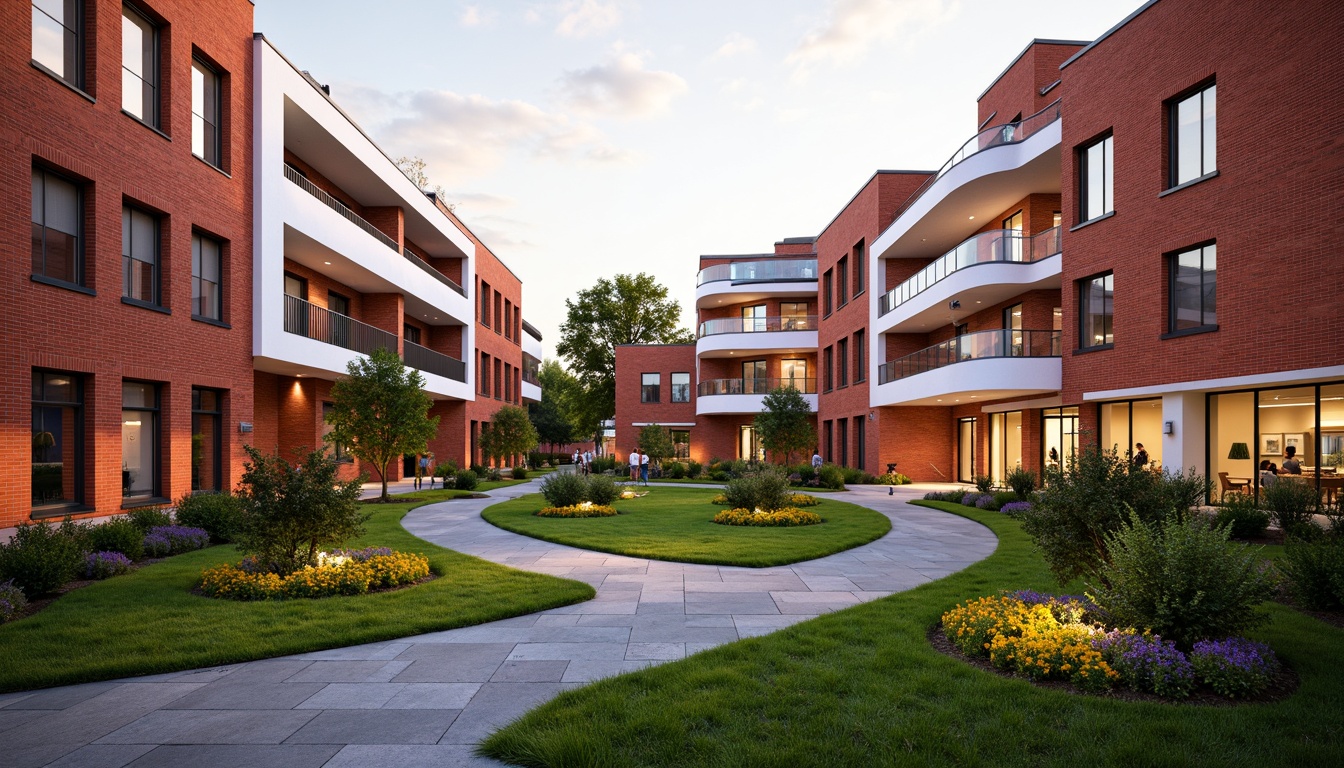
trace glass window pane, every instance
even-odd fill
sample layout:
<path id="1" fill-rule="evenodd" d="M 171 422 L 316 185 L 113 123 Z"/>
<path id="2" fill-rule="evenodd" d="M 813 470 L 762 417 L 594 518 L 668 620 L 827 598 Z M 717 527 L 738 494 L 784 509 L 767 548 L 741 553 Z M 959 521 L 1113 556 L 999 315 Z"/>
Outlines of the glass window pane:
<path id="1" fill-rule="evenodd" d="M 1202 108 L 1199 94 L 1197 94 L 1177 104 L 1176 150 L 1177 154 L 1176 184 L 1184 183 L 1202 175 L 1200 169 L 1202 160 L 1201 137 Z"/>
<path id="2" fill-rule="evenodd" d="M 1113 138 L 1109 137 L 1102 142 L 1103 150 L 1103 163 L 1102 167 L 1103 181 L 1103 196 L 1100 214 L 1108 213 L 1114 209 L 1113 194 L 1113 171 L 1114 167 L 1113 148 Z"/>
<path id="3" fill-rule="evenodd" d="M 57 20 L 38 6 L 60 5 L 52 2 L 35 2 L 32 11 L 32 59 L 63 78 L 70 79 L 70 73 L 66 72 L 65 63 L 66 28 Z"/>
<path id="4" fill-rule="evenodd" d="M 1087 175 L 1086 182 L 1086 197 L 1085 220 L 1089 220 L 1100 216 L 1103 211 L 1103 201 L 1104 197 L 1102 172 L 1104 149 L 1098 144 L 1088 148 L 1086 155 L 1085 170 Z"/>
<path id="5" fill-rule="evenodd" d="M 132 249 L 130 255 L 142 261 L 150 262 L 154 260 L 155 245 L 157 239 L 155 221 L 149 214 L 136 210 L 131 210 L 131 219 L 132 236 L 131 245 Z"/>
<path id="6" fill-rule="evenodd" d="M 156 385 L 148 383 L 125 381 L 123 385 L 123 408 L 130 408 L 137 407 L 152 408 L 157 407 L 155 396 Z"/>
<path id="7" fill-rule="evenodd" d="M 1216 85 L 1208 88 L 1203 94 L 1203 167 L 1204 173 L 1210 173 L 1217 169 L 1216 158 Z"/>
<path id="8" fill-rule="evenodd" d="M 45 204 L 44 202 L 45 224 L 47 228 L 72 235 L 78 234 L 79 229 L 80 210 L 78 188 L 73 184 L 50 174 L 44 174 Z"/>

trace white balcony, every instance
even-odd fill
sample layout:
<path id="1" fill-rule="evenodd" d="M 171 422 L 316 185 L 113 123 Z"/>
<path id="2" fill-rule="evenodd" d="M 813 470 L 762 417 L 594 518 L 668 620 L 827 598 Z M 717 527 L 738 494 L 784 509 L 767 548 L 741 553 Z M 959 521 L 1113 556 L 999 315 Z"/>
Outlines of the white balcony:
<path id="1" fill-rule="evenodd" d="M 726 304 L 748 303 L 772 297 L 804 296 L 815 299 L 818 289 L 817 263 L 815 259 L 764 259 L 755 261 L 744 261 L 707 267 L 699 273 L 697 281 L 696 308 L 711 307 Z"/>
<path id="2" fill-rule="evenodd" d="M 1061 388 L 1062 374 L 1059 331 L 1013 330 L 1004 329 L 967 334 L 879 366 L 878 385 L 870 389 L 870 405 L 952 405 L 1054 393 Z"/>
<path id="3" fill-rule="evenodd" d="M 696 415 L 740 415 L 761 413 L 764 409 L 763 398 L 769 392 L 782 386 L 790 386 L 798 390 L 814 414 L 818 408 L 815 378 L 733 378 L 700 381 L 697 389 L 696 406 Z"/>
<path id="4" fill-rule="evenodd" d="M 786 354 L 815 352 L 818 344 L 816 316 L 738 318 L 720 318 L 701 323 L 696 344 L 697 357 L 728 357 L 740 354 Z"/>

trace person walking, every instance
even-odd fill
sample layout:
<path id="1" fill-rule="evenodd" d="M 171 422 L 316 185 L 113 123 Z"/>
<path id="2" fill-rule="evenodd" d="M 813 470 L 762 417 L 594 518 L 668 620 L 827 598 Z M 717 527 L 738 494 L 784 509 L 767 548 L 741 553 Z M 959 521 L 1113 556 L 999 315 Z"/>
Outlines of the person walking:
<path id="1" fill-rule="evenodd" d="M 640 474 L 644 484 L 646 487 L 648 485 L 649 473 L 649 467 L 650 459 L 647 453 L 640 452 Z"/>
<path id="2" fill-rule="evenodd" d="M 637 483 L 640 463 L 640 454 L 637 447 L 630 452 L 628 459 L 630 474 L 630 480 Z"/>
<path id="3" fill-rule="evenodd" d="M 414 480 L 413 486 L 416 491 L 422 489 L 423 478 L 428 474 L 429 468 L 429 459 L 427 454 L 423 454 L 418 458 L 417 468 Z"/>

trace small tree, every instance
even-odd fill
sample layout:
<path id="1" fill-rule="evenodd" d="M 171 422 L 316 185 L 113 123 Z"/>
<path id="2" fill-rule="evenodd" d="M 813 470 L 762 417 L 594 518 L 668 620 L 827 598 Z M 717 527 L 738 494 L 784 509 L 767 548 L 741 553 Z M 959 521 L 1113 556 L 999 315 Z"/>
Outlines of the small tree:
<path id="1" fill-rule="evenodd" d="M 773 390 L 763 397 L 763 411 L 755 417 L 754 426 L 764 448 L 777 456 L 783 454 L 785 464 L 791 464 L 793 452 L 805 452 L 816 443 L 816 434 L 812 423 L 814 415 L 810 406 L 800 392 L 792 386 L 784 386 Z"/>
<path id="2" fill-rule="evenodd" d="M 538 439 L 540 443 L 548 444 L 554 453 L 556 446 L 573 442 L 574 430 L 572 424 L 566 419 L 555 402 L 545 399 L 543 394 L 543 401 L 539 403 L 530 403 L 528 407 L 529 417 L 538 435 Z"/>
<path id="3" fill-rule="evenodd" d="M 252 446 L 244 446 L 248 456 L 238 493 L 242 503 L 240 526 L 235 538 L 241 551 L 284 574 L 316 563 L 319 551 L 325 546 L 337 546 L 363 533 L 363 523 L 368 517 L 359 511 L 358 501 L 364 476 L 341 484 L 337 478 L 337 464 L 323 449 L 299 451 L 300 462 L 293 466 L 278 456 L 264 454 Z"/>
<path id="4" fill-rule="evenodd" d="M 436 434 L 439 418 L 427 416 L 433 400 L 423 391 L 424 380 L 416 370 L 405 367 L 395 352 L 379 347 L 371 355 L 351 361 L 347 368 L 347 378 L 336 381 L 332 389 L 333 406 L 329 419 L 333 427 L 328 440 L 348 447 L 350 453 L 378 468 L 382 478 L 381 501 L 388 502 L 388 468 L 392 461 L 405 454 L 418 454 L 426 452 L 428 440 Z"/>
<path id="5" fill-rule="evenodd" d="M 674 455 L 675 449 L 668 429 L 657 424 L 649 424 L 641 429 L 638 440 L 641 450 L 649 456 L 651 466 L 656 465 L 664 458 Z"/>
<path id="6" fill-rule="evenodd" d="M 481 448 L 487 457 L 497 460 L 508 459 L 511 466 L 516 457 L 534 449 L 538 443 L 538 434 L 524 409 L 516 406 L 503 406 L 494 414 L 489 423 L 489 429 L 483 432 L 480 439 Z"/>

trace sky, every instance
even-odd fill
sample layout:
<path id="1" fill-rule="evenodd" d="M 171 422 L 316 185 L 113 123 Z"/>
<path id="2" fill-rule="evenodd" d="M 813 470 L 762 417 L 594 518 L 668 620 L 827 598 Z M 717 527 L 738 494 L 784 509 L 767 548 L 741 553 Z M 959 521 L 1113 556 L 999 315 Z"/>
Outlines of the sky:
<path id="1" fill-rule="evenodd" d="M 936 170 L 976 131 L 976 99 L 1032 39 L 1093 40 L 1137 8 L 1142 0 L 562 0 L 471 2 L 455 0 L 256 0 L 255 26 L 291 61 L 331 88 L 331 95 L 389 155 L 423 157 L 431 184 L 442 187 L 461 218 L 523 281 L 524 318 L 542 332 L 546 357 L 553 357 L 568 298 L 615 274 L 645 272 L 654 276 L 681 305 L 684 327 L 693 328 L 695 279 L 699 255 L 769 253 L 778 239 L 817 235 L 877 169 Z"/>

